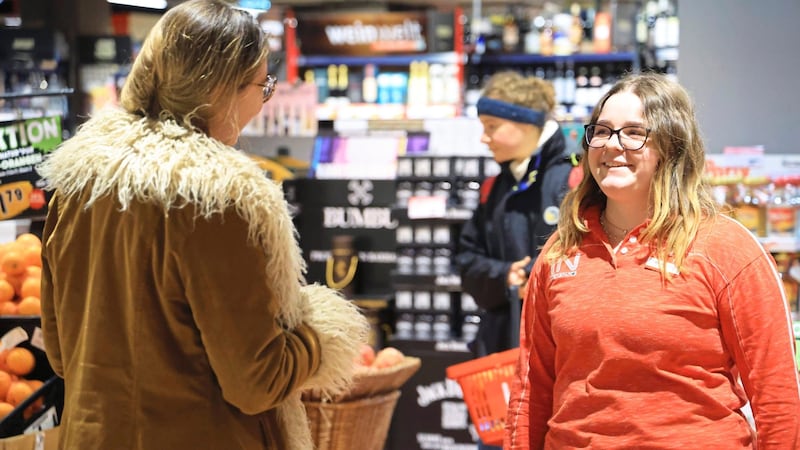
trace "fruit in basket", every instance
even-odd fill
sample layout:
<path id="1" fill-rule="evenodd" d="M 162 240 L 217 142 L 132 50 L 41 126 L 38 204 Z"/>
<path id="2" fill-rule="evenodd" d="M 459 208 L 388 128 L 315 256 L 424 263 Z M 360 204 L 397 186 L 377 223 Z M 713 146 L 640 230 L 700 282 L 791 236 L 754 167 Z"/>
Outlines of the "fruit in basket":
<path id="1" fill-rule="evenodd" d="M 0 316 L 23 315 L 41 315 L 40 307 L 33 300 L 25 300 L 30 297 L 41 298 L 41 257 L 42 247 L 41 242 L 37 236 L 31 233 L 24 233 L 12 242 L 0 243 Z"/>
<path id="2" fill-rule="evenodd" d="M 360 351 L 357 363 L 362 366 L 371 366 L 375 360 L 376 354 L 374 348 L 368 344 L 364 343 L 360 346 Z"/>
<path id="3" fill-rule="evenodd" d="M 378 369 L 391 367 L 404 361 L 404 354 L 394 347 L 385 347 L 378 352 L 375 356 L 375 359 L 371 366 Z"/>
<path id="4" fill-rule="evenodd" d="M 14 381 L 9 388 L 8 392 L 6 396 L 6 402 L 16 406 L 18 405 L 28 398 L 33 392 L 33 391 L 29 385 L 23 381 Z"/>
<path id="5" fill-rule="evenodd" d="M 35 357 L 31 351 L 23 347 L 15 347 L 8 352 L 5 359 L 5 365 L 12 374 L 19 376 L 23 376 L 29 374 L 33 369 L 35 365 Z"/>
<path id="6" fill-rule="evenodd" d="M 23 261 L 26 267 L 42 267 L 42 261 L 41 254 L 42 250 L 41 246 L 32 245 L 22 250 L 22 255 Z"/>
<path id="7" fill-rule="evenodd" d="M 19 275 L 24 273 L 27 266 L 25 265 L 22 253 L 19 250 L 13 249 L 7 251 L 0 260 L 0 266 L 5 273 L 9 275 Z"/>
<path id="8" fill-rule="evenodd" d="M 16 303 L 12 301 L 0 303 L 0 316 L 5 315 L 18 315 L 18 308 Z"/>
<path id="9" fill-rule="evenodd" d="M 0 370 L 0 400 L 5 399 L 9 388 L 13 380 L 11 376 L 8 372 Z"/>
<path id="10" fill-rule="evenodd" d="M 39 297 L 33 296 L 27 296 L 20 301 L 17 305 L 17 310 L 18 314 L 23 315 L 41 315 L 41 302 Z"/>
<path id="11" fill-rule="evenodd" d="M 26 276 L 23 282 L 19 293 L 19 297 L 23 298 L 30 297 L 34 297 L 41 298 L 41 277 Z"/>
<path id="12" fill-rule="evenodd" d="M 0 302 L 5 302 L 13 300 L 16 293 L 13 285 L 4 279 L 0 279 Z"/>
<path id="13" fill-rule="evenodd" d="M 37 246 L 41 247 L 42 243 L 39 237 L 32 233 L 22 233 L 15 239 L 15 243 L 19 244 L 23 246 Z"/>
<path id="14" fill-rule="evenodd" d="M 14 405 L 12 405 L 6 402 L 2 401 L 0 401 L 0 419 L 5 418 L 8 414 L 12 412 L 14 408 Z"/>

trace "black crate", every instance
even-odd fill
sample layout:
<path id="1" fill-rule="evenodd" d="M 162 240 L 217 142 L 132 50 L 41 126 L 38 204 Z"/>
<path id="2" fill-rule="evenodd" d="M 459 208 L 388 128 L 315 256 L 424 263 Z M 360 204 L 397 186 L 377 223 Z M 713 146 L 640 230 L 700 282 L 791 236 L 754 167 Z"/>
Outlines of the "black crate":
<path id="1" fill-rule="evenodd" d="M 41 320 L 39 316 L 5 316 L 0 318 L 0 338 L 10 331 L 18 327 L 22 329 L 29 337 L 15 346 L 28 349 L 32 352 L 35 358 L 35 366 L 32 372 L 24 377 L 27 379 L 33 379 L 42 381 L 46 381 L 55 375 L 50 365 L 45 352 L 41 335 Z"/>
<path id="2" fill-rule="evenodd" d="M 18 405 L 4 418 L 0 422 L 0 438 L 4 438 L 52 428 L 59 424 L 62 415 L 64 403 L 64 380 L 57 376 L 53 376 L 23 402 Z M 27 415 L 25 411 L 35 403 L 41 401 L 41 407 Z"/>
<path id="3" fill-rule="evenodd" d="M 44 347 L 41 329 L 41 318 L 37 316 L 6 316 L 0 318 L 0 336 L 4 336 L 18 327 L 27 335 L 27 339 L 21 341 L 15 346 L 28 349 L 35 357 L 35 366 L 31 373 L 27 374 L 24 378 L 30 380 L 38 380 L 43 382 L 42 386 L 31 394 L 27 399 L 18 405 L 4 418 L 0 422 L 0 438 L 4 438 L 23 434 L 27 431 L 48 429 L 60 422 L 64 401 L 64 389 L 63 380 L 56 376 L 47 358 Z M 37 409 L 33 414 L 26 414 L 25 410 L 40 400 L 43 407 Z"/>

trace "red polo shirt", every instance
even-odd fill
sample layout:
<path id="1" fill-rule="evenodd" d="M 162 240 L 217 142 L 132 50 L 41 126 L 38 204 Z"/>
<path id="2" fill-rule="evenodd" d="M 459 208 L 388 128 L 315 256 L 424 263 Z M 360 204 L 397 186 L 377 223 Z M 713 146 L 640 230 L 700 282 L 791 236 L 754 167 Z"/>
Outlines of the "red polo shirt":
<path id="1" fill-rule="evenodd" d="M 640 449 L 752 449 L 779 450 L 800 449 L 800 391 L 794 357 L 791 321 L 781 281 L 773 260 L 753 236 L 737 222 L 723 215 L 701 227 L 680 274 L 671 266 L 672 283 L 662 284 L 657 260 L 637 238 L 645 225 L 631 231 L 614 254 L 599 223 L 599 209 L 591 209 L 584 214 L 589 230 L 577 255 L 552 265 L 539 258 L 534 267 L 523 315 L 520 365 L 509 408 L 505 449 L 635 448 Z M 749 398 L 759 435 L 756 440 L 740 410 Z"/>

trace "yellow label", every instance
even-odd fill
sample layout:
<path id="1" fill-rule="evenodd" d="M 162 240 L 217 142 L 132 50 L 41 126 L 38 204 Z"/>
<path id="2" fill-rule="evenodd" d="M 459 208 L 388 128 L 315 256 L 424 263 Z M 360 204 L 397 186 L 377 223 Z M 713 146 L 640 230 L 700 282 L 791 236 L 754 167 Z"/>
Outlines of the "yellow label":
<path id="1" fill-rule="evenodd" d="M 749 230 L 754 233 L 758 232 L 761 225 L 760 221 L 762 220 L 760 211 L 758 207 L 753 205 L 740 205 L 735 211 L 735 216 L 737 220 Z"/>
<path id="2" fill-rule="evenodd" d="M 0 185 L 0 220 L 4 220 L 12 218 L 18 215 L 30 207 L 30 198 L 33 187 L 29 181 L 21 181 Z"/>

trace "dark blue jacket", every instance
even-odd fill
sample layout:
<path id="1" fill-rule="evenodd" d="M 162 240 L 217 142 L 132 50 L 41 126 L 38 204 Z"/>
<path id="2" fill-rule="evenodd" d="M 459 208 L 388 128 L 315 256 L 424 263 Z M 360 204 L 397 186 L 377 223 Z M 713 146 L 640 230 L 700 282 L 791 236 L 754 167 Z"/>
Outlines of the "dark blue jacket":
<path id="1" fill-rule="evenodd" d="M 510 171 L 510 163 L 501 163 L 501 171 L 497 176 L 485 179 L 481 191 L 481 202 L 471 218 L 462 228 L 455 263 L 460 270 L 462 290 L 471 295 L 482 310 L 481 322 L 476 340 L 473 344 L 477 357 L 519 346 L 518 342 L 511 343 L 512 327 L 519 327 L 518 323 L 511 323 L 510 292 L 506 284 L 511 263 L 530 255 L 532 259 L 528 267 L 528 272 L 549 235 L 556 229 L 560 204 L 567 190 L 569 173 L 573 167 L 571 160 L 574 149 L 568 147 L 563 131 L 560 127 L 543 145 L 540 152 L 532 157 L 524 177 L 518 183 Z"/>

